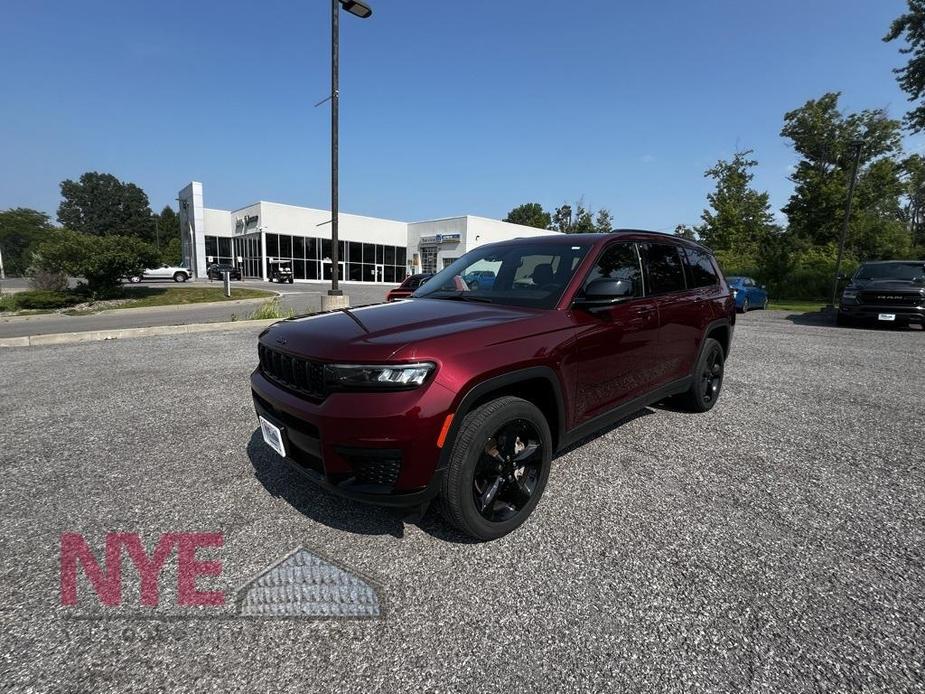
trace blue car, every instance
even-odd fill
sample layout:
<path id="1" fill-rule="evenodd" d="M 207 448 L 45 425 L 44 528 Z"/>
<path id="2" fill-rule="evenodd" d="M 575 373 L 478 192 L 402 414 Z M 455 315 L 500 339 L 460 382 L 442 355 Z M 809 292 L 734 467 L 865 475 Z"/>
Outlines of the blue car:
<path id="1" fill-rule="evenodd" d="M 746 277 L 727 277 L 727 283 L 733 291 L 735 303 L 737 310 L 743 313 L 755 308 L 767 309 L 768 304 L 768 295 L 765 287 L 758 285 L 752 278 Z"/>
<path id="2" fill-rule="evenodd" d="M 474 270 L 463 276 L 463 280 L 472 291 L 485 290 L 489 290 L 493 287 L 495 280 L 495 273 L 490 270 Z"/>

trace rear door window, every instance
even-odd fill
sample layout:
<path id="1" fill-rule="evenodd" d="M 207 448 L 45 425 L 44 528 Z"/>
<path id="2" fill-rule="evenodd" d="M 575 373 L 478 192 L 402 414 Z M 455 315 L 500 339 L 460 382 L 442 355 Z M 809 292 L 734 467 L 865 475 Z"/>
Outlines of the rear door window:
<path id="1" fill-rule="evenodd" d="M 653 295 L 681 291 L 686 289 L 685 277 L 679 247 L 671 244 L 651 243 L 640 244 L 644 266 L 646 271 L 648 294 Z"/>

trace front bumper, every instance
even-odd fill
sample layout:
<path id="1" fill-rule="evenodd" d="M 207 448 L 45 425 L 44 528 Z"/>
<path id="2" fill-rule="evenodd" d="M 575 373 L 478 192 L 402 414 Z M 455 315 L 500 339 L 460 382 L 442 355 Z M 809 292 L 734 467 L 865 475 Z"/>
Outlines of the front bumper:
<path id="1" fill-rule="evenodd" d="M 839 307 L 839 311 L 843 317 L 852 319 L 877 321 L 880 314 L 895 314 L 896 322 L 917 323 L 925 325 L 925 306 L 916 307 L 907 305 L 895 306 L 875 306 L 864 304 L 850 304 L 842 303 Z"/>
<path id="2" fill-rule="evenodd" d="M 363 502 L 402 507 L 418 505 L 431 499 L 439 492 L 444 470 L 438 465 L 442 450 L 436 445 L 439 434 L 452 403 L 452 392 L 433 381 L 420 389 L 390 393 L 332 393 L 323 402 L 313 402 L 282 388 L 265 378 L 258 369 L 251 376 L 252 393 L 256 412 L 281 428 L 284 433 L 288 462 L 297 470 L 317 484 L 334 493 Z"/>

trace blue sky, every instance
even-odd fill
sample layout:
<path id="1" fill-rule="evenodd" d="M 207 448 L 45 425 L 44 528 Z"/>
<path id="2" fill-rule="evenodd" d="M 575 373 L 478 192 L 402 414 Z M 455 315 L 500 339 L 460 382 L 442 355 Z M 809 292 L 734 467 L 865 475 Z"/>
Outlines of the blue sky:
<path id="1" fill-rule="evenodd" d="M 786 203 L 793 153 L 779 135 L 784 113 L 829 90 L 843 91 L 842 106 L 852 110 L 883 106 L 898 118 L 908 106 L 890 70 L 903 62 L 896 45 L 879 40 L 906 4 L 901 0 L 828 0 L 615 2 L 610 0 L 412 2 L 408 0 L 372 0 L 376 14 L 368 21 L 342 15 L 341 209 L 348 212 L 410 221 L 466 213 L 499 218 L 520 202 L 539 201 L 549 209 L 566 200 L 611 208 L 618 226 L 669 230 L 679 223 L 697 223 L 710 185 L 702 171 L 739 147 L 753 148 L 760 163 L 755 185 L 770 192 L 775 209 Z M 155 210 L 170 202 L 189 179 L 203 181 L 207 206 L 230 209 L 261 199 L 323 208 L 329 205 L 329 109 L 312 107 L 329 91 L 329 3 L 325 0 L 241 2 L 237 0 L 82 1 L 4 0 L 0 28 L 4 67 L 0 74 L 0 127 L 5 161 L 0 173 L 0 209 L 28 205 L 54 214 L 59 201 L 58 183 L 88 170 L 106 171 L 144 187 Z M 925 140 L 914 137 L 906 145 L 917 150 Z"/>

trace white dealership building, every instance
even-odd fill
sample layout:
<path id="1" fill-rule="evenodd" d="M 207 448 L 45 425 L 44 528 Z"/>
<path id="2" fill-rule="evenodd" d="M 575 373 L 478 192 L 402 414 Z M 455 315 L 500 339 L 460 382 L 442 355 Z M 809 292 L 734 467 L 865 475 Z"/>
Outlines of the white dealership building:
<path id="1" fill-rule="evenodd" d="M 202 182 L 192 182 L 179 192 L 184 265 L 197 277 L 205 277 L 207 267 L 214 263 L 238 266 L 244 277 L 266 279 L 269 262 L 282 261 L 291 264 L 296 281 L 329 280 L 332 274 L 330 211 L 262 201 L 231 211 L 205 208 Z M 464 216 L 417 222 L 406 222 L 340 213 L 339 217 L 340 277 L 346 282 L 397 283 L 409 274 L 438 271 L 465 253 L 482 244 L 509 239 L 558 233 L 476 216 Z"/>

